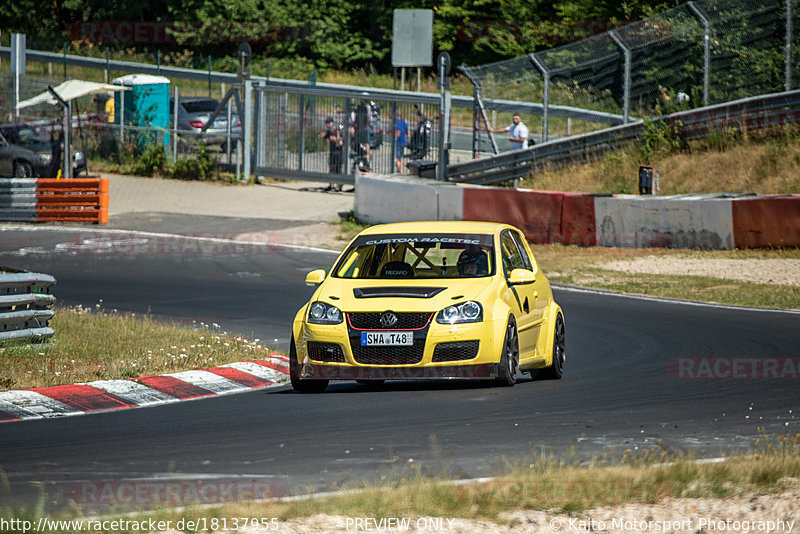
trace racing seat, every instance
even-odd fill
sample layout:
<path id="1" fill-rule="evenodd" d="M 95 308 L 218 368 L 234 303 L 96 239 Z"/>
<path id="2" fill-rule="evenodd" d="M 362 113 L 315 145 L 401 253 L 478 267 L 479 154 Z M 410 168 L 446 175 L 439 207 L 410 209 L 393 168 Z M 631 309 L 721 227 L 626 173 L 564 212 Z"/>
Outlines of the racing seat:
<path id="1" fill-rule="evenodd" d="M 381 277 L 390 278 L 411 278 L 415 275 L 411 265 L 402 261 L 390 261 L 381 268 L 380 275 Z"/>

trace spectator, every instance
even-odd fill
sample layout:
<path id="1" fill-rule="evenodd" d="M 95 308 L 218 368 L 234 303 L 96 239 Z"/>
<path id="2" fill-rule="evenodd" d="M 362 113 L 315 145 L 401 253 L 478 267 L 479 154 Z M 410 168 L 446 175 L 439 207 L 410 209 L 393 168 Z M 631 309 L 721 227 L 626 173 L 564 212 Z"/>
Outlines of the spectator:
<path id="1" fill-rule="evenodd" d="M 329 116 L 325 121 L 325 129 L 320 133 L 321 137 L 329 143 L 329 172 L 332 174 L 342 174 L 343 164 L 343 149 L 344 141 L 340 129 L 336 126 L 333 118 Z M 328 189 L 341 190 L 341 184 L 336 184 L 330 183 Z"/>
<path id="2" fill-rule="evenodd" d="M 503 128 L 494 128 L 490 127 L 489 130 L 494 133 L 509 132 L 509 142 L 512 150 L 521 150 L 527 147 L 527 139 L 529 134 L 528 129 L 525 124 L 521 121 L 521 117 L 519 113 L 514 113 L 512 117 L 513 122 L 510 126 Z"/>
<path id="3" fill-rule="evenodd" d="M 398 113 L 397 118 L 395 132 L 396 141 L 395 142 L 395 161 L 397 172 L 404 173 L 403 160 L 405 148 L 407 144 L 408 130 L 408 124 L 404 119 L 402 113 Z"/>

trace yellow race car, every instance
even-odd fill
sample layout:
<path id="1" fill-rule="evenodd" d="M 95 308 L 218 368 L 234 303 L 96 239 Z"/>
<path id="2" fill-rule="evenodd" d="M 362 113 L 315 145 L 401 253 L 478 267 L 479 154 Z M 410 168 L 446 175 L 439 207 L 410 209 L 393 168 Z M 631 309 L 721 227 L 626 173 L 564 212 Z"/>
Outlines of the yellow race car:
<path id="1" fill-rule="evenodd" d="M 527 371 L 534 377 L 560 379 L 565 364 L 565 325 L 562 310 L 554 300 L 549 282 L 539 267 L 522 233 L 511 225 L 482 222 L 417 222 L 380 225 L 368 228 L 353 239 L 337 259 L 329 275 L 322 269 L 309 272 L 305 282 L 318 288 L 294 318 L 290 348 L 290 377 L 293 388 L 300 392 L 322 392 L 331 380 L 352 380 L 375 385 L 389 379 L 484 379 L 502 386 L 514 386 L 518 370 Z"/>

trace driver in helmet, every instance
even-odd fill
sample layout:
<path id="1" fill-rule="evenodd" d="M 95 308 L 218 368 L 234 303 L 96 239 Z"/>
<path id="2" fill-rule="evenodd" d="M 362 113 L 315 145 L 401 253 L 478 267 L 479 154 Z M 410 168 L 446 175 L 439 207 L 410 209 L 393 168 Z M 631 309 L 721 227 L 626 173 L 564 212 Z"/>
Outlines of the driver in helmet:
<path id="1" fill-rule="evenodd" d="M 488 261 L 486 253 L 477 245 L 469 245 L 459 256 L 457 263 L 457 268 L 460 276 L 465 277 L 469 277 L 482 276 L 488 274 Z"/>

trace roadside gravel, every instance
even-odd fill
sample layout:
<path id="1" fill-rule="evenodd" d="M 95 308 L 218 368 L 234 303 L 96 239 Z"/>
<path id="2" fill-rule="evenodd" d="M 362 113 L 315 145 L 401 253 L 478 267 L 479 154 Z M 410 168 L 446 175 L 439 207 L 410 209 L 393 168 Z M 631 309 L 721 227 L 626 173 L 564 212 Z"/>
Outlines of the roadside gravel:
<path id="1" fill-rule="evenodd" d="M 787 489 L 778 494 L 756 495 L 724 499 L 668 498 L 653 504 L 630 504 L 611 506 L 570 514 L 559 514 L 542 511 L 519 511 L 502 516 L 503 524 L 487 521 L 443 517 L 395 518 L 393 523 L 388 517 L 351 517 L 323 515 L 294 519 L 271 524 L 269 529 L 247 528 L 239 532 L 253 534 L 270 532 L 293 533 L 320 533 L 337 534 L 351 532 L 446 532 L 456 534 L 514 534 L 603 533 L 613 534 L 656 533 L 662 534 L 683 533 L 765 534 L 769 533 L 788 534 L 800 528 L 800 482 L 792 480 L 786 482 Z"/>

